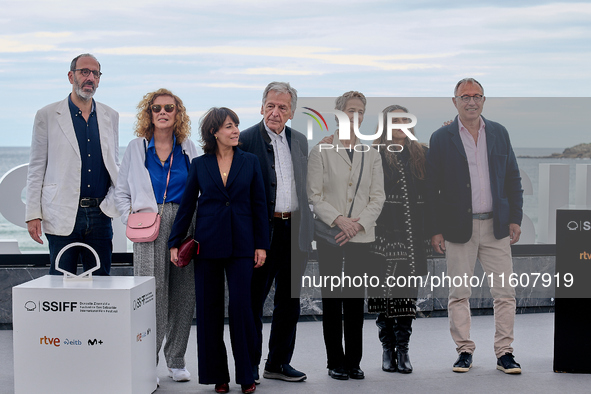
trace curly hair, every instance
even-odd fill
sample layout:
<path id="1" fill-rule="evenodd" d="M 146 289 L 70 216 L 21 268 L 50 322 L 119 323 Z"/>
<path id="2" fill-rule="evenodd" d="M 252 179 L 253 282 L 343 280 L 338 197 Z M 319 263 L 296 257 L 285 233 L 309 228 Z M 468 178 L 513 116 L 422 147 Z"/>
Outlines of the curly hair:
<path id="1" fill-rule="evenodd" d="M 409 150 L 410 156 L 411 171 L 415 177 L 422 180 L 425 179 L 426 168 L 426 159 L 424 146 L 418 142 L 406 137 L 405 140 L 404 148 Z M 387 163 L 397 169 L 401 166 L 397 157 L 398 152 L 391 152 L 386 149 L 383 150 Z M 387 114 L 396 110 L 401 110 L 406 113 L 409 113 L 408 109 L 400 105 L 392 105 L 382 110 L 383 120 L 383 125 L 387 125 Z M 380 137 L 373 142 L 376 144 L 381 144 L 386 145 L 390 142 L 387 139 L 387 133 L 384 131 Z M 414 128 L 410 128 L 411 133 L 415 135 Z"/>
<path id="2" fill-rule="evenodd" d="M 215 154 L 218 148 L 215 134 L 222 127 L 228 116 L 238 127 L 239 123 L 239 117 L 234 111 L 226 107 L 212 107 L 205 113 L 201 119 L 200 125 L 201 143 L 204 153 L 209 154 Z"/>
<path id="3" fill-rule="evenodd" d="M 185 107 L 181 99 L 169 90 L 161 88 L 154 92 L 147 93 L 137 106 L 138 114 L 137 112 L 134 134 L 139 137 L 143 137 L 149 141 L 152 139 L 155 129 L 152 118 L 152 112 L 151 107 L 155 99 L 160 96 L 171 96 L 175 101 L 177 111 L 173 126 L 177 144 L 180 144 L 190 137 L 191 133 L 191 123 Z"/>

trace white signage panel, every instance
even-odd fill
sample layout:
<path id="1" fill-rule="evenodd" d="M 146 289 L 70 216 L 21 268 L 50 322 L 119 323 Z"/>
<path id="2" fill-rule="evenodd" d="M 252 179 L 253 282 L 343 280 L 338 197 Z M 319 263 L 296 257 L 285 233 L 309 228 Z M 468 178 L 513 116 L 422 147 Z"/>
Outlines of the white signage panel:
<path id="1" fill-rule="evenodd" d="M 152 393 L 156 388 L 156 359 L 155 286 L 153 277 L 93 277 L 92 281 L 64 281 L 62 276 L 47 276 L 13 287 L 13 324 L 15 393 L 19 394 L 52 393 L 65 394 L 69 393 L 102 394 L 122 393 L 141 394 Z"/>

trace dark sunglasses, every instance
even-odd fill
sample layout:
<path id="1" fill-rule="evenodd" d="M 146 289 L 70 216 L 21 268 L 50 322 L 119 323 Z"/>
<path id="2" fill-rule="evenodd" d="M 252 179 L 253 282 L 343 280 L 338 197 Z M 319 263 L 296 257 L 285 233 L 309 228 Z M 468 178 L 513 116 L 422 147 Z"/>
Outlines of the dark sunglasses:
<path id="1" fill-rule="evenodd" d="M 164 107 L 164 110 L 168 113 L 173 112 L 173 111 L 175 108 L 175 104 L 167 104 L 163 106 L 162 105 L 152 105 L 151 108 L 152 112 L 158 113 L 161 111 L 162 107 Z"/>

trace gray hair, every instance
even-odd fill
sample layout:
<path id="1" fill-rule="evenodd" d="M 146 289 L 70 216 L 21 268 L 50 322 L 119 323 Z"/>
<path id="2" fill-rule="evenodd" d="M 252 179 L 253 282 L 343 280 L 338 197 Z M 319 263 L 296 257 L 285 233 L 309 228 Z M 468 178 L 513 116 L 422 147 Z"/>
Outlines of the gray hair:
<path id="1" fill-rule="evenodd" d="M 101 67 L 100 63 L 96 58 L 95 56 L 89 53 L 84 53 L 86 54 L 81 54 L 75 57 L 72 61 L 70 67 L 70 71 L 74 71 L 76 69 L 76 65 L 78 60 L 83 57 L 89 57 L 93 59 L 98 63 L 100 72 Z"/>
<path id="2" fill-rule="evenodd" d="M 361 100 L 365 108 L 367 102 L 366 98 L 361 92 L 355 91 L 350 91 L 345 93 L 339 97 L 335 100 L 335 109 L 340 111 L 344 111 L 348 100 L 355 98 L 357 98 Z"/>
<path id="3" fill-rule="evenodd" d="M 457 92 L 460 86 L 465 83 L 469 83 L 476 84 L 481 88 L 483 96 L 484 94 L 484 89 L 482 85 L 476 80 L 473 78 L 464 78 L 457 83 L 454 90 L 454 98 L 457 94 Z"/>
<path id="4" fill-rule="evenodd" d="M 297 90 L 290 86 L 289 82 L 277 82 L 275 81 L 268 84 L 263 93 L 262 102 L 263 106 L 265 105 L 267 96 L 270 91 L 274 91 L 280 93 L 288 93 L 291 97 L 291 106 L 292 116 L 295 112 L 297 105 Z"/>

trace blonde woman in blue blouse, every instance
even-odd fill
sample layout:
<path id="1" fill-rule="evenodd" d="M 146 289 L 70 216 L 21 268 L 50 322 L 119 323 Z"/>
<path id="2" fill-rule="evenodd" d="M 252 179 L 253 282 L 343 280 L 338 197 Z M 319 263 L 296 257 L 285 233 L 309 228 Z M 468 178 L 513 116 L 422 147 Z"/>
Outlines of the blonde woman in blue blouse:
<path id="1" fill-rule="evenodd" d="M 117 207 L 126 225 L 129 213 L 144 212 L 161 212 L 161 220 L 158 238 L 152 242 L 134 243 L 134 274 L 138 276 L 154 276 L 156 280 L 156 334 L 157 338 L 156 361 L 165 336 L 164 354 L 171 378 L 176 381 L 190 381 L 190 374 L 185 367 L 185 354 L 195 307 L 193 271 L 193 262 L 181 269 L 171 263 L 167 241 L 185 188 L 190 162 L 197 154 L 197 150 L 190 138 L 190 120 L 181 99 L 168 90 L 160 89 L 145 95 L 139 104 L 135 132 L 137 138 L 131 141 L 126 150 L 120 169 L 115 196 Z M 169 186 L 165 185 L 170 168 Z M 167 194 L 166 201 L 163 201 L 165 189 Z"/>

